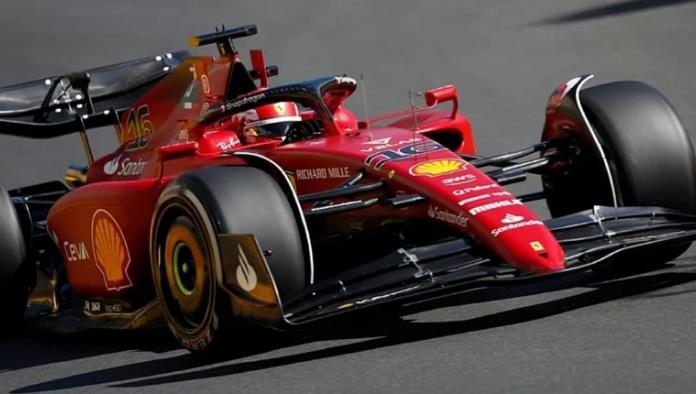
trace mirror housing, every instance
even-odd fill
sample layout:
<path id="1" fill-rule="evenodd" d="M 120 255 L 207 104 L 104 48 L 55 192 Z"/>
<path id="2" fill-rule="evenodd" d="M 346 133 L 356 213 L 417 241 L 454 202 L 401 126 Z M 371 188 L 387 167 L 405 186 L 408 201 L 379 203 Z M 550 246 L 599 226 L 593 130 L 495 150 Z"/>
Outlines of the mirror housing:
<path id="1" fill-rule="evenodd" d="M 425 102 L 428 107 L 431 107 L 444 102 L 451 101 L 453 102 L 453 105 L 451 117 L 454 118 L 458 110 L 458 101 L 456 85 L 447 85 L 435 88 L 429 90 L 424 93 Z"/>

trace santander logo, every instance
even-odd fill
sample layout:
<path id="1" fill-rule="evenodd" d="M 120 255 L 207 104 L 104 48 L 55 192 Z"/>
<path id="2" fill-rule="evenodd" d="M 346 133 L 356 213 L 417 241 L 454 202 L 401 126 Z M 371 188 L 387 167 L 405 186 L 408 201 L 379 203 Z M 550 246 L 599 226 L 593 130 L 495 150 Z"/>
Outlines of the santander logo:
<path id="1" fill-rule="evenodd" d="M 133 159 L 126 157 L 121 162 L 122 155 L 119 156 L 104 164 L 103 170 L 106 175 L 129 176 L 137 176 L 142 174 L 148 162 L 141 158 Z"/>
<path id="2" fill-rule="evenodd" d="M 253 267 L 249 262 L 240 244 L 238 247 L 239 257 L 239 264 L 236 271 L 236 278 L 239 285 L 242 289 L 248 292 L 253 291 L 256 287 L 258 283 L 258 278 L 256 273 Z"/>
<path id="3" fill-rule="evenodd" d="M 115 174 L 119 166 L 119 162 L 122 155 L 119 155 L 104 165 L 103 170 L 106 175 L 111 175 Z"/>

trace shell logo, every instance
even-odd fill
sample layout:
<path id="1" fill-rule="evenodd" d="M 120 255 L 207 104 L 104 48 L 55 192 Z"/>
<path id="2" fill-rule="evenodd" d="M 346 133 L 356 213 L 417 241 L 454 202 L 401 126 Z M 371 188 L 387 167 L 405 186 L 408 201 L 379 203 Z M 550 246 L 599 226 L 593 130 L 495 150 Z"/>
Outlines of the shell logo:
<path id="1" fill-rule="evenodd" d="M 462 170 L 466 167 L 466 163 L 460 160 L 446 159 L 438 159 L 434 160 L 431 160 L 417 164 L 411 167 L 409 171 L 411 175 L 418 176 L 423 176 L 423 175 L 431 177 L 448 174 Z"/>
<path id="2" fill-rule="evenodd" d="M 130 256 L 126 241 L 122 231 L 117 222 L 109 212 L 103 209 L 98 209 L 93 215 L 91 228 L 92 236 L 93 255 L 97 266 L 103 277 L 106 289 L 112 291 L 118 291 L 132 286 L 132 282 L 127 272 L 130 262 Z"/>

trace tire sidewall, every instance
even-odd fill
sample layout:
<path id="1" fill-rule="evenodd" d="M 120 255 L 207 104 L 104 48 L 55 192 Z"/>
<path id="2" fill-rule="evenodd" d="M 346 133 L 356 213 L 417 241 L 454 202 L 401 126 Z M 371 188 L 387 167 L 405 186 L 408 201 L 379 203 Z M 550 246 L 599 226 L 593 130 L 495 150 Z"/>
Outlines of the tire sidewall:
<path id="1" fill-rule="evenodd" d="M 185 184 L 175 180 L 168 185 L 161 195 L 155 208 L 152 226 L 150 246 L 151 268 L 153 282 L 162 311 L 170 330 L 184 347 L 193 351 L 203 350 L 211 344 L 219 327 L 219 318 L 217 311 L 220 271 L 218 263 L 220 255 L 213 226 L 201 202 L 196 195 L 186 188 Z M 160 271 L 160 264 L 163 264 L 159 241 L 166 238 L 166 232 L 170 226 L 162 227 L 162 219 L 166 217 L 167 211 L 174 208 L 184 210 L 194 224 L 202 233 L 200 238 L 205 243 L 204 248 L 207 254 L 208 271 L 212 277 L 210 291 L 208 310 L 205 317 L 197 329 L 191 330 L 179 324 L 175 315 L 168 307 L 161 281 L 165 280 Z"/>
<path id="2" fill-rule="evenodd" d="M 585 113 L 588 124 L 578 124 L 576 128 L 568 129 L 565 138 L 573 144 L 578 153 L 569 156 L 568 164 L 541 176 L 551 215 L 555 217 L 590 208 L 595 205 L 614 205 L 614 195 L 618 206 L 658 206 L 680 210 L 689 213 L 696 213 L 696 163 L 693 146 L 676 113 L 666 98 L 654 88 L 641 82 L 621 81 L 592 87 L 581 91 L 576 113 Z"/>
<path id="3" fill-rule="evenodd" d="M 660 206 L 679 210 L 690 213 L 696 213 L 696 172 L 693 145 L 678 116 L 669 102 L 660 92 L 648 85 L 639 82 L 628 81 L 602 85 L 589 89 L 581 96 L 587 116 L 604 148 L 612 172 L 620 206 Z M 648 122 L 654 120 L 654 125 Z"/>

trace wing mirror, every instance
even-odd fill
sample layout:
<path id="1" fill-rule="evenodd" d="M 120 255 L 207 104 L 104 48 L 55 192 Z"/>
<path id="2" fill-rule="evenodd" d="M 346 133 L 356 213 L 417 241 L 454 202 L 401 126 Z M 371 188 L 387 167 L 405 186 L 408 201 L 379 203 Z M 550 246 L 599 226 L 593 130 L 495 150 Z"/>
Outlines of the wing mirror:
<path id="1" fill-rule="evenodd" d="M 458 105 L 457 90 L 455 85 L 446 85 L 441 87 L 435 88 L 429 90 L 424 93 L 425 102 L 428 107 L 431 107 L 444 102 L 451 101 L 453 102 L 453 105 L 451 117 L 454 118 L 458 110 Z"/>

